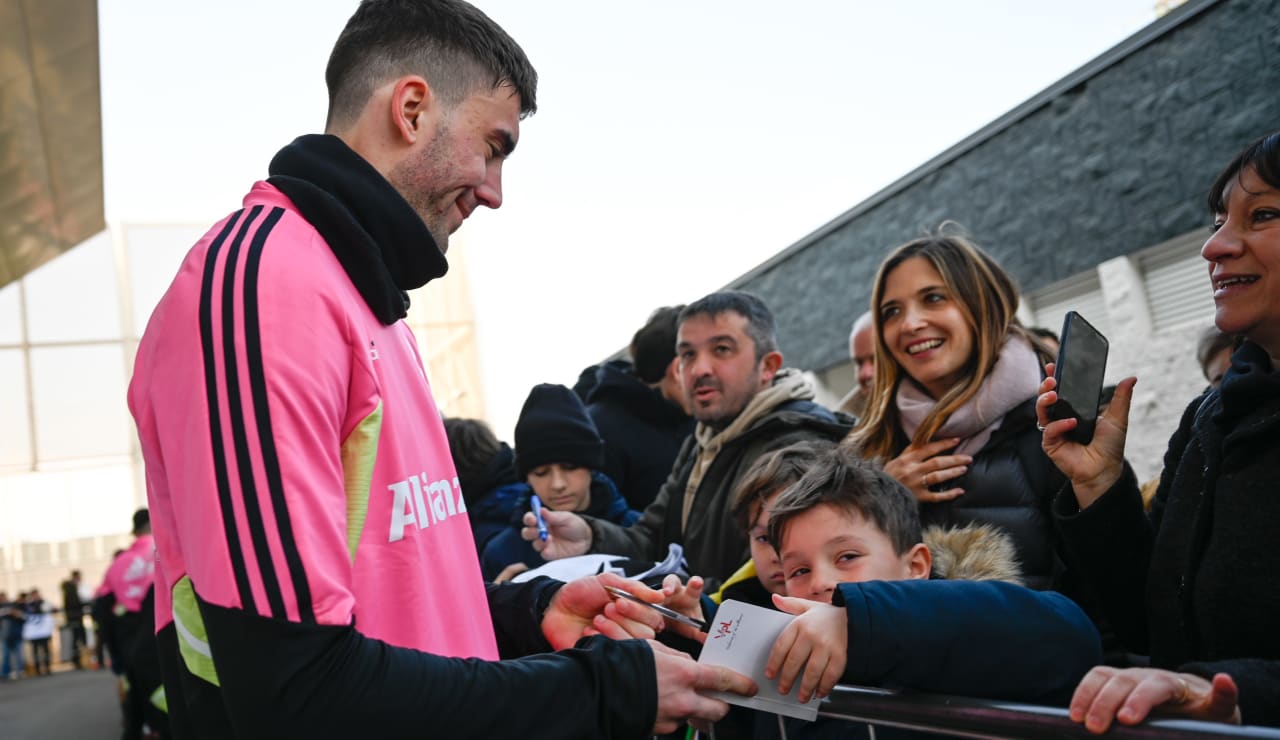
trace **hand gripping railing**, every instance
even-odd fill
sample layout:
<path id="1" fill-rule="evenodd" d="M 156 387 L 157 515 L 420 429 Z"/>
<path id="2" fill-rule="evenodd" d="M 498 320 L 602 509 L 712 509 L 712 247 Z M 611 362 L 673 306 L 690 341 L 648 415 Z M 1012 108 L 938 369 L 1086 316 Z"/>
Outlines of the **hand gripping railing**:
<path id="1" fill-rule="evenodd" d="M 937 695 L 896 692 L 882 689 L 837 685 L 830 696 L 820 704 L 819 716 L 963 737 L 1024 739 L 1049 738 L 1096 738 L 1080 724 L 1070 720 L 1066 709 Z M 1280 740 L 1280 729 L 1185 720 L 1154 719 L 1132 727 L 1114 723 L 1104 738 L 1126 740 L 1157 738 L 1264 738 Z"/>

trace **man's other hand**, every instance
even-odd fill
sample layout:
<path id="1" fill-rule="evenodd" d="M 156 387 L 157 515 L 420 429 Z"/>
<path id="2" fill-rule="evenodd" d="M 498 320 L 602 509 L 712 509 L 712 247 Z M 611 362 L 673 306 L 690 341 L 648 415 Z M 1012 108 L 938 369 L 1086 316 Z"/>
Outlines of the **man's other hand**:
<path id="1" fill-rule="evenodd" d="M 687 721 L 699 726 L 722 719 L 728 711 L 729 705 L 721 700 L 705 696 L 700 692 L 713 691 L 734 693 L 744 696 L 754 696 L 758 687 L 750 678 L 723 667 L 699 664 L 687 655 L 650 640 L 654 656 L 658 693 L 658 711 L 653 730 L 655 734 L 665 734 L 679 730 Z"/>

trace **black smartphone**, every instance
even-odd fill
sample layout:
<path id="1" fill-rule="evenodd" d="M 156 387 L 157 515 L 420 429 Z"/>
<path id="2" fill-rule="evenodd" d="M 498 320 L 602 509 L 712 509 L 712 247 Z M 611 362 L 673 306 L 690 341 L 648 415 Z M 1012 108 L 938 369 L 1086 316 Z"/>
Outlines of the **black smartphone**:
<path id="1" fill-rule="evenodd" d="M 1049 410 L 1050 419 L 1058 420 L 1075 417 L 1079 424 L 1065 436 L 1077 442 L 1087 444 L 1092 440 L 1096 424 L 1103 386 L 1109 345 L 1107 338 L 1075 311 L 1068 311 L 1064 319 L 1054 376 L 1057 386 L 1058 400 Z"/>

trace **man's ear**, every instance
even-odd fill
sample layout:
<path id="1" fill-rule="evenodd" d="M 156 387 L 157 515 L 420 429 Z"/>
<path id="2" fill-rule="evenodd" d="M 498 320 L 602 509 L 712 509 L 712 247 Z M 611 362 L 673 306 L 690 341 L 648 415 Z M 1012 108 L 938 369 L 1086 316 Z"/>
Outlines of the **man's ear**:
<path id="1" fill-rule="evenodd" d="M 394 84 L 389 102 L 392 127 L 396 137 L 408 145 L 413 145 L 424 137 L 431 138 L 437 129 L 435 121 L 439 113 L 439 103 L 425 79 L 415 74 L 398 79 Z"/>
<path id="2" fill-rule="evenodd" d="M 902 557 L 907 569 L 908 579 L 928 579 L 931 573 L 932 557 L 928 546 L 923 543 L 917 543 Z"/>
<path id="3" fill-rule="evenodd" d="M 781 353 L 776 350 L 765 354 L 760 360 L 762 388 L 770 385 L 779 369 L 782 367 L 783 357 Z"/>

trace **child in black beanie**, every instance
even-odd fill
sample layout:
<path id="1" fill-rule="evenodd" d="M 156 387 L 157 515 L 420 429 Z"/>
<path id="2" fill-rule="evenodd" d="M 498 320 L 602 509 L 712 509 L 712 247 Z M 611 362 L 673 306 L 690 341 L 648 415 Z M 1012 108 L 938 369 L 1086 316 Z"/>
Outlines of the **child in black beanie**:
<path id="1" fill-rule="evenodd" d="M 485 546 L 481 559 L 482 570 L 486 580 L 506 579 L 525 569 L 543 565 L 543 558 L 520 536 L 523 514 L 531 509 L 530 496 L 536 493 L 545 508 L 577 512 L 627 526 L 639 518 L 639 512 L 629 509 L 613 482 L 598 470 L 603 466 L 604 444 L 580 399 L 566 386 L 541 383 L 533 388 L 523 407 L 515 429 L 515 463 L 518 475 L 524 479 L 528 488 L 516 509 L 511 528 L 497 534 Z"/>

